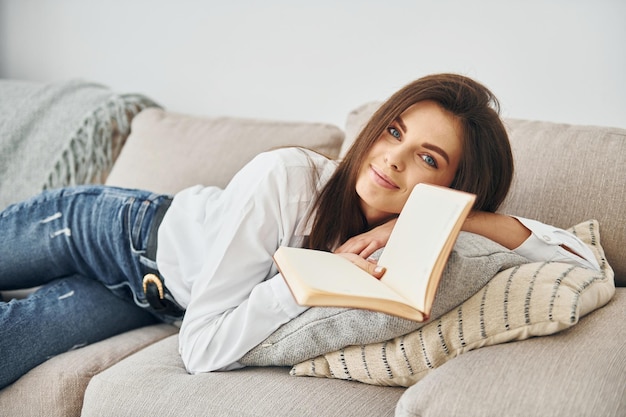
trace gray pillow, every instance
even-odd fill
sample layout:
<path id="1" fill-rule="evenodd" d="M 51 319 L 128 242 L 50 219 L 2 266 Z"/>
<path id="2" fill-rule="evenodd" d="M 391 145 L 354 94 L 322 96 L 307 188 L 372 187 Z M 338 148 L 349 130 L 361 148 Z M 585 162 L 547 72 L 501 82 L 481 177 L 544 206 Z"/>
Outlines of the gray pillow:
<path id="1" fill-rule="evenodd" d="M 352 345 L 376 343 L 391 339 L 416 330 L 428 322 L 416 322 L 385 314 L 366 310 L 345 308 L 313 307 L 279 328 L 275 332 L 245 355 L 239 362 L 247 366 L 284 366 L 293 365 L 308 359 Z M 499 271 L 530 262 L 527 259 L 484 237 L 461 231 L 444 270 L 429 321 L 436 319 L 459 305 L 476 293 Z"/>

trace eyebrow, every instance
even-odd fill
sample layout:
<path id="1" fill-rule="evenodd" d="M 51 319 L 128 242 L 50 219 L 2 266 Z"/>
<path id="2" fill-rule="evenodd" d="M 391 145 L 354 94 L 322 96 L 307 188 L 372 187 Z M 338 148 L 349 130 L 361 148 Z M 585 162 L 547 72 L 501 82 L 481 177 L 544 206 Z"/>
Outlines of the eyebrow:
<path id="1" fill-rule="evenodd" d="M 439 154 L 446 162 L 449 165 L 450 161 L 448 154 L 441 148 L 440 147 L 433 144 L 427 143 L 423 143 L 422 146 L 430 150 Z M 403 131 L 405 133 L 407 132 L 407 128 L 404 122 L 400 116 L 398 116 L 395 120 Z"/>
<path id="2" fill-rule="evenodd" d="M 394 121 L 399 124 L 400 128 L 402 129 L 405 134 L 407 130 L 407 128 L 404 122 L 400 116 L 398 116 Z"/>
<path id="3" fill-rule="evenodd" d="M 443 149 L 435 145 L 428 143 L 423 143 L 422 146 L 435 152 L 439 154 L 440 154 L 441 157 L 445 159 L 446 163 L 449 164 L 450 162 L 448 155 Z"/>

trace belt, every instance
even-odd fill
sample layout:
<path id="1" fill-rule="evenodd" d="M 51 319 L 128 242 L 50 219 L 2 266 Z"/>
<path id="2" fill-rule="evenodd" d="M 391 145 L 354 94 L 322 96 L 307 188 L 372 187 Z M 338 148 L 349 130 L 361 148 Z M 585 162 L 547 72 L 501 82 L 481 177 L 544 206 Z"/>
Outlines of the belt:
<path id="1" fill-rule="evenodd" d="M 143 265 L 144 272 L 143 283 L 143 288 L 146 298 L 152 309 L 157 313 L 175 317 L 182 317 L 184 313 L 184 309 L 178 305 L 164 284 L 164 280 L 158 270 L 147 266 Z M 172 201 L 171 197 L 167 197 L 162 200 L 158 207 L 149 230 L 147 246 L 145 251 L 144 256 L 156 264 L 156 258 L 158 239 L 158 229 Z"/>

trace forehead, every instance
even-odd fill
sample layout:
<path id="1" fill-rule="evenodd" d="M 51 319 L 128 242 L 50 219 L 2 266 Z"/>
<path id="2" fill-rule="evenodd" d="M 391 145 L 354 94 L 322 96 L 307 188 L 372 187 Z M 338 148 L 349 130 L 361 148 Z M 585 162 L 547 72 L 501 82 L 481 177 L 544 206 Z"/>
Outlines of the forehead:
<path id="1" fill-rule="evenodd" d="M 413 133 L 418 134 L 426 140 L 429 139 L 433 140 L 437 138 L 461 140 L 462 134 L 461 124 L 458 118 L 450 112 L 444 109 L 438 104 L 432 101 L 423 101 L 414 104 L 405 109 L 396 120 L 403 124 L 402 128 L 409 134 Z"/>

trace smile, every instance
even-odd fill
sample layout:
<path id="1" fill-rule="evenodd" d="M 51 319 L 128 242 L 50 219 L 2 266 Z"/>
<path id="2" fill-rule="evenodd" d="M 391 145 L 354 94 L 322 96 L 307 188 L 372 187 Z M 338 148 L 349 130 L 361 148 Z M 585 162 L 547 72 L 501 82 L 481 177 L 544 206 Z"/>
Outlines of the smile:
<path id="1" fill-rule="evenodd" d="M 384 188 L 391 189 L 399 189 L 400 187 L 390 178 L 382 172 L 375 167 L 371 165 L 369 171 L 370 177 L 373 181 L 375 183 Z"/>

